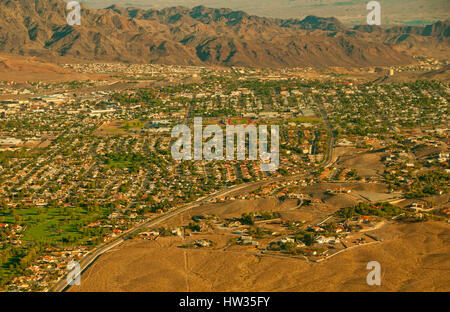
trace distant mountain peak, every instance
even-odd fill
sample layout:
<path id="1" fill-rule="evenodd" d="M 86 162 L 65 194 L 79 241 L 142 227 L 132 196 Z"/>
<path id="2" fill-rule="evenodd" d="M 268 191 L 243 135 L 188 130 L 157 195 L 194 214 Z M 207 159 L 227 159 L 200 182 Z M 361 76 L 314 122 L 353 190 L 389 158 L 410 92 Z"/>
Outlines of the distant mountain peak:
<path id="1" fill-rule="evenodd" d="M 449 22 L 441 22 L 429 26 L 408 28 L 400 27 L 383 30 L 378 28 L 356 27 L 350 31 L 335 17 L 326 18 L 310 15 L 303 19 L 280 19 L 260 17 L 224 8 L 217 9 L 200 6 L 189 8 L 179 6 L 156 10 L 152 9 L 122 8 L 116 5 L 97 10 L 84 7 L 81 26 L 68 26 L 66 21 L 65 4 L 64 0 L 0 0 L 0 52 L 26 55 L 57 56 L 103 61 L 108 60 L 134 62 L 150 62 L 172 64 L 191 64 L 206 65 L 272 67 L 297 66 L 363 66 L 403 64 L 411 62 L 412 58 L 392 46 L 408 44 L 408 51 L 415 45 L 433 49 L 439 45 L 448 48 Z"/>

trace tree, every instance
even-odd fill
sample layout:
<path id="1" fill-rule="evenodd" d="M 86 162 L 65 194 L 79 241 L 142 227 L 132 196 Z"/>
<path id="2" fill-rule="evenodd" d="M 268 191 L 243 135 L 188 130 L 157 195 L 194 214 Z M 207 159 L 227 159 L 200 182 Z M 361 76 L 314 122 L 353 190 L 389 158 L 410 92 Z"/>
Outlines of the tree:
<path id="1" fill-rule="evenodd" d="M 248 213 L 250 214 L 245 213 L 241 215 L 243 216 L 242 217 L 241 220 L 240 220 L 242 224 L 251 225 L 255 224 L 254 223 L 254 217 L 253 213 Z"/>

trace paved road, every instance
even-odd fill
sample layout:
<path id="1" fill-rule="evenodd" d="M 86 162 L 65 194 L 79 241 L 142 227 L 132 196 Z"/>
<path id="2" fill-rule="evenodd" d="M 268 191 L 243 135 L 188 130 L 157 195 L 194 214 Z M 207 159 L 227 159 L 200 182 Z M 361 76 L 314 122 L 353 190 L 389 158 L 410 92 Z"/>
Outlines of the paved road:
<path id="1" fill-rule="evenodd" d="M 277 181 L 290 180 L 296 179 L 301 177 L 310 172 L 306 172 L 303 174 L 285 177 L 273 178 L 265 180 L 246 183 L 239 185 L 235 185 L 207 196 L 196 201 L 178 208 L 174 208 L 163 215 L 135 227 L 125 232 L 119 237 L 93 250 L 80 260 L 80 274 L 84 272 L 98 257 L 113 248 L 123 243 L 129 236 L 134 234 L 147 227 L 154 226 L 186 211 L 206 203 L 210 200 L 247 188 L 269 184 Z M 319 111 L 329 131 L 329 147 L 328 152 L 322 164 L 326 167 L 330 165 L 333 157 L 333 152 L 334 138 L 333 131 L 329 122 L 323 106 L 318 104 Z M 62 292 L 69 288 L 69 284 L 65 275 L 51 290 L 55 292 Z"/>
<path id="2" fill-rule="evenodd" d="M 326 156 L 324 157 L 323 166 L 326 167 L 330 166 L 332 164 L 334 148 L 335 140 L 333 128 L 329 122 L 326 112 L 322 104 L 317 102 L 317 106 L 319 110 L 319 112 L 328 130 L 329 135 L 328 136 L 329 139 L 328 144 L 328 148 Z"/>
<path id="3" fill-rule="evenodd" d="M 174 208 L 163 215 L 154 219 L 148 221 L 125 232 L 119 237 L 99 247 L 88 253 L 85 257 L 80 260 L 80 273 L 82 273 L 101 255 L 113 248 L 121 244 L 127 240 L 129 236 L 138 232 L 144 228 L 157 225 L 186 211 L 206 203 L 210 200 L 222 196 L 247 188 L 268 184 L 278 180 L 282 180 L 285 178 L 275 178 L 267 180 L 251 182 L 240 185 L 235 185 L 223 190 L 214 193 L 189 204 L 182 206 L 178 208 Z M 58 292 L 62 292 L 69 288 L 69 283 L 67 280 L 67 274 L 62 279 L 58 281 L 51 291 Z"/>

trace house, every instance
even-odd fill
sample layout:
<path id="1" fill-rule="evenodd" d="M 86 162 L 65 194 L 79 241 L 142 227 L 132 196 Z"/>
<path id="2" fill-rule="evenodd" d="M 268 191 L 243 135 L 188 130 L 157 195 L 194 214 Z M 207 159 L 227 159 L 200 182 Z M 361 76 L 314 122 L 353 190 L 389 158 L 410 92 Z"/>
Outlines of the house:
<path id="1" fill-rule="evenodd" d="M 340 225 L 337 225 L 335 229 L 335 232 L 338 233 L 345 231 L 344 230 L 344 226 Z"/>
<path id="2" fill-rule="evenodd" d="M 282 245 L 286 244 L 287 243 L 294 243 L 295 241 L 294 239 L 287 237 L 280 239 L 279 244 Z"/>
<path id="3" fill-rule="evenodd" d="M 256 240 L 255 242 L 252 237 L 247 235 L 242 235 L 239 239 L 237 243 L 241 245 L 252 245 L 257 246 L 259 244 Z"/>
<path id="4" fill-rule="evenodd" d="M 171 233 L 177 236 L 182 236 L 182 230 L 179 228 L 177 228 L 173 230 L 172 229 Z"/>
<path id="5" fill-rule="evenodd" d="M 418 202 L 414 202 L 408 207 L 412 210 L 418 211 L 423 210 L 426 208 L 425 203 Z"/>
<path id="6" fill-rule="evenodd" d="M 337 240 L 333 237 L 318 236 L 315 240 L 315 242 L 317 242 L 319 244 L 331 243 L 335 243 L 336 241 Z"/>
<path id="7" fill-rule="evenodd" d="M 370 216 L 360 216 L 362 217 L 358 217 L 358 222 L 361 223 L 366 223 L 370 222 L 371 218 Z"/>
<path id="8" fill-rule="evenodd" d="M 194 242 L 195 245 L 199 247 L 207 247 L 211 246 L 212 242 L 208 240 L 204 239 L 202 240 L 198 240 Z"/>

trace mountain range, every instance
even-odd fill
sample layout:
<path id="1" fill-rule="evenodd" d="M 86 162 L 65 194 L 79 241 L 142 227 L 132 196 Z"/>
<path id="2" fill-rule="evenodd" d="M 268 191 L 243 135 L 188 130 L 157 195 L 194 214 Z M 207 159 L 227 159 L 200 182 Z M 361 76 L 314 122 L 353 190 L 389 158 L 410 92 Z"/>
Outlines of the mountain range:
<path id="1" fill-rule="evenodd" d="M 150 10 L 112 6 L 105 9 L 94 9 L 82 6 L 81 26 L 69 26 L 66 20 L 66 3 L 62 0 L 0 0 L 0 53 L 38 56 L 48 58 L 65 58 L 95 61 L 112 61 L 190 65 L 249 66 L 259 67 L 330 66 L 352 67 L 392 65 L 412 63 L 412 54 L 431 55 L 448 58 L 450 27 L 450 21 L 437 22 L 427 26 L 398 26 L 386 29 L 380 27 L 364 25 L 348 28 L 335 18 L 308 16 L 303 19 L 283 19 L 253 16 L 241 11 L 226 9 L 215 9 L 198 6 L 193 8 L 175 7 L 158 10 Z"/>
<path id="2" fill-rule="evenodd" d="M 326 17 L 333 16 L 337 18 L 346 25 L 357 25 L 365 22 L 368 11 L 366 6 L 369 1 L 355 0 L 81 0 L 79 1 L 91 7 L 98 8 L 104 8 L 110 5 L 115 4 L 121 6 L 134 6 L 145 9 L 160 9 L 179 5 L 192 8 L 200 4 L 208 7 L 219 8 L 226 7 L 235 10 L 240 10 L 254 15 L 281 18 L 304 18 L 309 15 L 313 15 Z M 449 19 L 450 15 L 450 1 L 446 0 L 380 0 L 382 11 L 382 19 L 381 21 L 383 25 L 421 25 L 430 24 L 436 21 Z"/>

